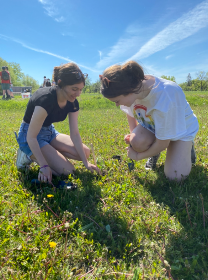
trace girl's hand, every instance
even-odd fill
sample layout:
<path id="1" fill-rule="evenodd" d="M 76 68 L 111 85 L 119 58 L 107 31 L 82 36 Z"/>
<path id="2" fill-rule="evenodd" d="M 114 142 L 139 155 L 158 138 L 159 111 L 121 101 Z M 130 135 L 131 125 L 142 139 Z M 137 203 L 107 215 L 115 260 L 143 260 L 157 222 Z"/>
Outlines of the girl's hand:
<path id="1" fill-rule="evenodd" d="M 49 166 L 45 167 L 44 167 L 39 170 L 38 179 L 38 180 L 43 182 L 47 182 L 51 183 L 52 179 L 52 172 Z"/>
<path id="2" fill-rule="evenodd" d="M 129 147 L 126 148 L 128 157 L 132 159 L 132 160 L 136 160 L 137 161 L 143 159 L 139 157 L 139 154 L 141 153 L 136 152 L 133 148 Z"/>
<path id="3" fill-rule="evenodd" d="M 124 140 L 126 144 L 130 144 L 130 135 L 132 134 L 128 134 L 124 136 Z"/>
<path id="4" fill-rule="evenodd" d="M 96 166 L 88 162 L 87 163 L 85 166 L 86 168 L 92 172 L 97 171 L 95 172 L 100 173 L 100 169 Z"/>

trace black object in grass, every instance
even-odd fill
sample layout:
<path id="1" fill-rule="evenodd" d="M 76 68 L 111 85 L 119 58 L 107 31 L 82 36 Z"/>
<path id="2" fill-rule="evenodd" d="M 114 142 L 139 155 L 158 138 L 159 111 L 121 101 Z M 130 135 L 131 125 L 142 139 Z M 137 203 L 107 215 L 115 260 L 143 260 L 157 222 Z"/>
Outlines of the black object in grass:
<path id="1" fill-rule="evenodd" d="M 112 159 L 117 159 L 120 163 L 122 159 L 120 155 L 114 155 L 113 154 Z"/>
<path id="2" fill-rule="evenodd" d="M 75 184 L 71 182 L 59 181 L 57 186 L 56 187 L 63 190 L 64 189 L 70 190 L 74 190 L 77 189 L 77 184 Z"/>
<path id="3" fill-rule="evenodd" d="M 37 179 L 32 179 L 31 181 L 31 185 L 32 184 L 40 185 L 41 182 Z"/>
<path id="4" fill-rule="evenodd" d="M 133 159 L 131 163 L 130 161 L 128 164 L 128 168 L 130 172 L 134 169 L 134 164 Z"/>
<path id="5" fill-rule="evenodd" d="M 77 189 L 77 184 L 75 184 L 71 182 L 59 181 L 57 185 L 55 187 L 59 189 L 62 189 L 73 190 Z M 32 179 L 31 182 L 31 184 L 39 185 L 42 183 L 37 179 Z"/>

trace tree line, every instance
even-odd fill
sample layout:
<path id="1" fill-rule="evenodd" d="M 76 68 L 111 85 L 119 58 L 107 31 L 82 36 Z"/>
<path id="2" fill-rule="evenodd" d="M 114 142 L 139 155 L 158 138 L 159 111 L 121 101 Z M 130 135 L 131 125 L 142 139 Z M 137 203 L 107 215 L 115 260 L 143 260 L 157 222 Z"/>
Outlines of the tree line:
<path id="1" fill-rule="evenodd" d="M 40 87 L 39 82 L 30 76 L 23 73 L 19 64 L 14 62 L 8 62 L 0 57 L 0 70 L 1 72 L 2 66 L 8 66 L 10 75 L 11 77 L 11 81 L 14 87 L 15 86 L 32 86 L 33 92 L 37 90 Z"/>
<path id="2" fill-rule="evenodd" d="M 186 82 L 178 84 L 184 91 L 207 91 L 208 89 L 208 71 L 207 73 L 204 71 L 200 71 L 196 73 L 196 78 L 194 79 L 192 79 L 190 72 L 187 76 Z M 176 82 L 175 77 L 173 76 L 167 76 L 163 75 L 160 77 L 175 82 Z"/>
<path id="3" fill-rule="evenodd" d="M 8 66 L 11 77 L 11 79 L 13 86 L 32 86 L 33 92 L 39 88 L 40 86 L 39 82 L 30 76 L 23 73 L 19 64 L 14 62 L 8 62 L 4 60 L 0 57 L 0 71 L 2 66 Z M 190 74 L 191 73 L 189 73 L 185 82 L 184 83 L 180 83 L 179 86 L 185 91 L 207 91 L 208 89 L 208 72 L 202 71 L 196 72 L 196 76 L 193 80 Z M 89 77 L 86 79 L 86 83 L 85 86 L 83 90 L 84 93 L 99 92 L 100 90 L 100 80 L 95 81 L 97 82 L 92 83 L 90 78 Z M 163 75 L 160 77 L 175 82 L 176 82 L 176 80 L 174 76 L 167 76 Z"/>
<path id="4" fill-rule="evenodd" d="M 196 73 L 196 78 L 194 79 L 192 79 L 190 72 L 187 76 L 186 82 L 178 84 L 184 91 L 208 91 L 208 71 L 207 73 L 204 71 L 200 71 Z M 99 92 L 100 90 L 100 80 L 95 81 L 97 82 L 92 83 L 89 77 L 86 80 L 86 84 L 83 90 L 83 92 L 89 93 L 94 92 Z M 176 82 L 176 80 L 174 76 L 170 76 L 162 75 L 161 78 L 173 81 L 174 82 Z"/>

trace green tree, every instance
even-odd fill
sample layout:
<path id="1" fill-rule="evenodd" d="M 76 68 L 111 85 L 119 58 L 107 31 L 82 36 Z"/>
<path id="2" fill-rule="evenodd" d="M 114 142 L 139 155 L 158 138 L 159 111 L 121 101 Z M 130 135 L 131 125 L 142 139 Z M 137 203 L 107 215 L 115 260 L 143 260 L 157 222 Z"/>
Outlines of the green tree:
<path id="1" fill-rule="evenodd" d="M 88 76 L 85 80 L 85 86 L 82 91 L 84 94 L 85 92 L 88 93 L 91 91 L 91 80 Z"/>
<path id="2" fill-rule="evenodd" d="M 101 84 L 100 80 L 97 80 L 96 82 L 91 85 L 91 92 L 100 92 L 100 88 Z"/>
<path id="3" fill-rule="evenodd" d="M 161 78 L 175 82 L 176 82 L 175 77 L 173 76 L 168 76 L 162 75 Z"/>
<path id="4" fill-rule="evenodd" d="M 19 64 L 14 62 L 10 62 L 12 63 L 9 63 L 9 69 L 13 85 L 16 86 L 21 86 L 21 81 L 22 79 L 24 74 L 23 73 Z"/>
<path id="5" fill-rule="evenodd" d="M 201 81 L 200 82 L 200 86 L 201 90 L 202 91 L 204 83 L 205 84 L 207 80 L 207 73 L 204 72 L 206 71 L 200 71 L 196 73 L 197 76 L 197 80 Z"/>
<path id="6" fill-rule="evenodd" d="M 39 88 L 39 84 L 38 81 L 37 81 L 30 76 L 28 75 L 24 75 L 24 73 L 21 81 L 23 86 L 32 86 L 32 88 L 33 92 L 37 90 Z"/>
<path id="7" fill-rule="evenodd" d="M 189 73 L 187 77 L 187 86 L 191 86 L 192 82 L 192 79 L 190 73 Z"/>

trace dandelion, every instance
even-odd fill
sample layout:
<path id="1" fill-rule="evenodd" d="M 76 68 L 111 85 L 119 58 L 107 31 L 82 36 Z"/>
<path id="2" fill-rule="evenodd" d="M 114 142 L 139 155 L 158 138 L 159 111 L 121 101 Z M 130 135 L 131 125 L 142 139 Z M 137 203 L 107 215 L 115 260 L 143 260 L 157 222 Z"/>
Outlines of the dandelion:
<path id="1" fill-rule="evenodd" d="M 49 242 L 49 245 L 51 248 L 55 248 L 57 244 L 56 242 Z"/>
<path id="2" fill-rule="evenodd" d="M 54 195 L 50 194 L 48 194 L 47 197 L 50 198 L 54 197 Z"/>
<path id="3" fill-rule="evenodd" d="M 65 228 L 69 228 L 70 224 L 67 222 L 64 224 Z"/>

